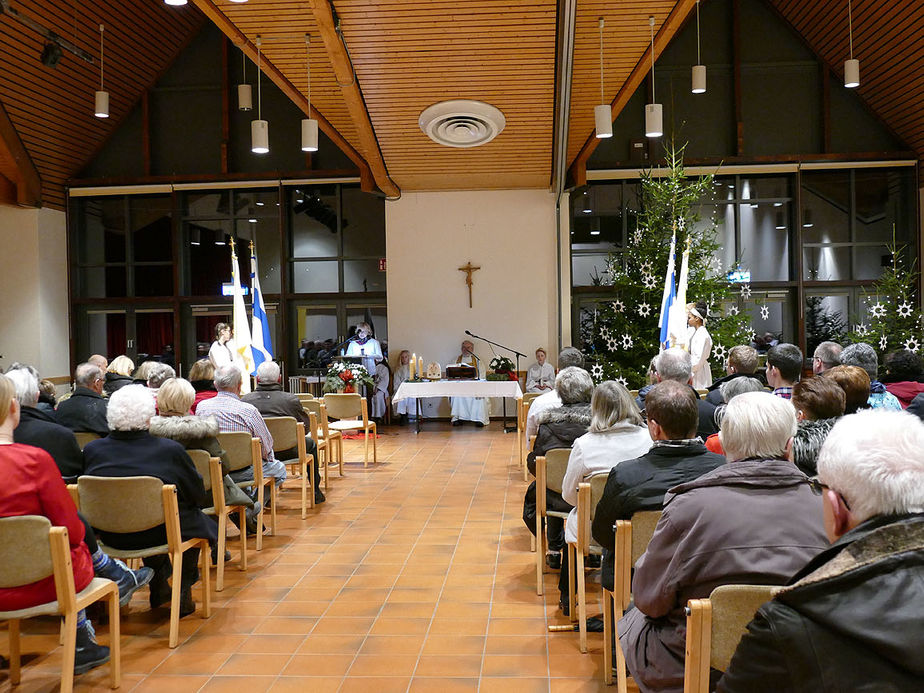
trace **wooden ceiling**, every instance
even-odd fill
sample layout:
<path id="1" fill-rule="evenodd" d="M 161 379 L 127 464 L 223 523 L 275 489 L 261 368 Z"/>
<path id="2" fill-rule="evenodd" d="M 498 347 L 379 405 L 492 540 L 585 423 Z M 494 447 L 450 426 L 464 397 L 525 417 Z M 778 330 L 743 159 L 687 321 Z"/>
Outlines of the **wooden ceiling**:
<path id="1" fill-rule="evenodd" d="M 110 120 L 92 117 L 93 91 L 98 88 L 98 68 L 66 52 L 56 70 L 42 66 L 38 58 L 45 40 L 7 15 L 0 15 L 0 103 L 40 177 L 42 204 L 63 208 L 65 181 L 80 170 L 133 106 L 207 20 L 213 22 L 254 60 L 259 35 L 264 73 L 306 112 L 307 75 L 304 35 L 310 33 L 311 103 L 323 130 L 359 167 L 367 183 L 395 196 L 399 191 L 546 187 L 550 184 L 553 150 L 557 9 L 560 0 L 465 0 L 286 0 L 197 0 L 183 8 L 168 7 L 160 0 L 106 0 L 94 3 L 47 0 L 10 0 L 14 7 L 96 57 L 99 50 L 98 24 L 106 23 L 106 86 L 112 97 Z M 582 171 L 597 142 L 593 135 L 593 108 L 599 101 L 599 17 L 604 17 L 605 61 L 604 97 L 616 117 L 632 94 L 644 84 L 650 58 L 648 16 L 655 16 L 655 56 L 659 55 L 694 10 L 696 0 L 580 0 L 577 7 L 566 163 L 573 173 Z M 861 60 L 860 98 L 924 160 L 924 3 L 853 0 L 854 55 Z M 435 102 L 458 98 L 476 99 L 497 106 L 507 118 L 506 129 L 492 142 L 474 149 L 447 148 L 430 141 L 417 125 L 420 112 Z M 848 54 L 845 0 L 766 0 L 838 75 Z M 0 192 L 16 188 L 16 146 L 0 127 Z M 28 166 L 21 166 L 20 181 L 28 178 Z"/>

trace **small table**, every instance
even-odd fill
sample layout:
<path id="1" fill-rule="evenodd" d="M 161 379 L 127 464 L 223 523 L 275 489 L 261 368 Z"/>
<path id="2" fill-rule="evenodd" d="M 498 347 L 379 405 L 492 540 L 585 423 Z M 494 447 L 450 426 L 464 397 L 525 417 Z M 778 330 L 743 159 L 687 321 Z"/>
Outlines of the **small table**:
<path id="1" fill-rule="evenodd" d="M 522 392 L 518 382 L 509 380 L 501 381 L 475 380 L 441 380 L 437 381 L 406 381 L 401 384 L 391 400 L 397 402 L 413 397 L 416 401 L 417 416 L 416 423 L 416 434 L 420 429 L 420 413 L 419 402 L 420 398 L 439 397 L 482 397 L 521 398 Z M 506 409 L 504 415 L 504 425 L 506 429 Z"/>

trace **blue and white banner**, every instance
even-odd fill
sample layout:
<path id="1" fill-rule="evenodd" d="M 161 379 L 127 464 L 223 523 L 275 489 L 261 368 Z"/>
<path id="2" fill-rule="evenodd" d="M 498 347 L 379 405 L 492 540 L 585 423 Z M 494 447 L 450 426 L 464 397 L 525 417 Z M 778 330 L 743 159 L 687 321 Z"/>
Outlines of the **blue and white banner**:
<path id="1" fill-rule="evenodd" d="M 661 350 L 669 348 L 669 312 L 675 298 L 675 264 L 676 232 L 672 237 L 669 256 L 668 268 L 666 273 L 659 320 L 660 330 L 660 340 Z"/>
<path id="2" fill-rule="evenodd" d="M 259 283 L 257 258 L 253 246 L 251 246 L 251 270 L 250 274 L 252 294 L 252 318 L 251 343 L 254 366 L 254 374 L 259 365 L 264 362 L 273 360 L 271 337 L 262 291 Z"/>

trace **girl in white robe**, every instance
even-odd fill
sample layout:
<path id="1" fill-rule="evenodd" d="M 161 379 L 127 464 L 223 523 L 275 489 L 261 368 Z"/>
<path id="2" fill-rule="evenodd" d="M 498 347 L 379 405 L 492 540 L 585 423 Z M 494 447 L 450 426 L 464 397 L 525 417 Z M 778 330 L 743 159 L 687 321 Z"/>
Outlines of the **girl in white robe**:
<path id="1" fill-rule="evenodd" d="M 543 393 L 548 392 L 554 389 L 556 376 L 554 367 L 546 361 L 547 355 L 545 349 L 541 347 L 536 350 L 537 363 L 533 364 L 527 371 L 526 382 L 525 386 L 526 392 Z"/>
<path id="2" fill-rule="evenodd" d="M 704 302 L 688 305 L 688 326 L 694 329 L 690 337 L 688 349 L 691 355 L 693 374 L 692 386 L 696 389 L 704 389 L 709 387 L 712 383 L 710 364 L 708 360 L 713 346 L 712 338 L 705 326 L 706 318 L 706 306 Z"/>

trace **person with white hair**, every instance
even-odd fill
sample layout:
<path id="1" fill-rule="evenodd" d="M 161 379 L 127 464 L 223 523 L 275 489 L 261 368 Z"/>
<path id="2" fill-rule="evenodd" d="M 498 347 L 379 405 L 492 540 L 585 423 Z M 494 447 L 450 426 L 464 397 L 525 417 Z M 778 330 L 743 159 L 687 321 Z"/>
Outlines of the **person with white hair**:
<path id="1" fill-rule="evenodd" d="M 781 585 L 827 546 L 822 516 L 808 479 L 787 459 L 796 429 L 796 415 L 791 403 L 764 391 L 740 394 L 728 404 L 719 436 L 729 462 L 694 480 L 676 485 L 665 495 L 663 513 L 645 553 L 636 564 L 632 587 L 634 605 L 618 623 L 618 632 L 628 668 L 641 691 L 683 691 L 686 606 L 688 599 L 707 598 L 716 586 L 735 583 Z"/>
<path id="2" fill-rule="evenodd" d="M 562 402 L 554 386 L 550 391 L 546 392 L 533 400 L 528 411 L 525 435 L 527 440 L 538 433 L 538 418 L 541 412 L 550 409 L 561 406 Z M 565 347 L 559 352 L 558 363 L 559 372 L 569 367 L 575 367 L 584 369 L 585 361 L 583 354 L 577 349 L 573 347 Z"/>
<path id="3" fill-rule="evenodd" d="M 110 432 L 107 422 L 107 401 L 102 395 L 106 373 L 94 364 L 84 363 L 76 367 L 74 379 L 75 388 L 71 396 L 59 404 L 55 414 L 57 422 L 75 432 L 91 432 L 104 437 Z"/>
<path id="4" fill-rule="evenodd" d="M 821 496 L 825 526 L 832 544 L 795 575 L 783 592 L 759 608 L 717 689 L 726 693 L 844 691 L 850 690 L 903 691 L 921 690 L 924 683 L 924 606 L 921 597 L 924 580 L 924 423 L 906 413 L 879 409 L 847 415 L 834 425 L 819 454 L 816 490 Z"/>
<path id="5" fill-rule="evenodd" d="M 160 362 L 158 362 L 153 365 L 148 373 L 147 382 L 147 386 L 156 399 L 157 392 L 160 387 L 166 380 L 176 377 L 176 372 L 170 365 Z"/>
<path id="6" fill-rule="evenodd" d="M 110 477 L 153 476 L 176 486 L 182 539 L 207 538 L 213 547 L 217 542 L 216 525 L 201 512 L 200 503 L 207 497 L 202 479 L 182 445 L 172 440 L 151 435 L 149 431 L 150 423 L 155 414 L 155 403 L 146 387 L 131 384 L 116 391 L 110 399 L 107 415 L 111 431 L 109 437 L 92 441 L 85 446 L 84 455 L 87 475 Z M 166 544 L 166 527 L 162 525 L 144 531 L 129 533 L 97 532 L 105 544 L 120 549 L 139 549 Z M 167 581 L 172 572 L 169 556 L 153 556 L 143 559 L 145 565 L 155 570 L 150 586 L 150 604 L 153 609 L 170 600 L 171 591 Z M 182 562 L 180 615 L 186 616 L 195 610 L 190 587 L 198 580 L 199 548 L 192 548 L 184 552 Z"/>
<path id="7" fill-rule="evenodd" d="M 673 381 L 690 386 L 696 396 L 698 413 L 697 435 L 704 439 L 717 432 L 717 428 L 714 421 L 715 406 L 699 397 L 698 393 L 693 388 L 693 361 L 689 352 L 679 347 L 673 347 L 659 353 L 653 360 L 655 382 Z M 645 415 L 645 392 L 640 391 L 636 399 L 639 408 Z"/>

